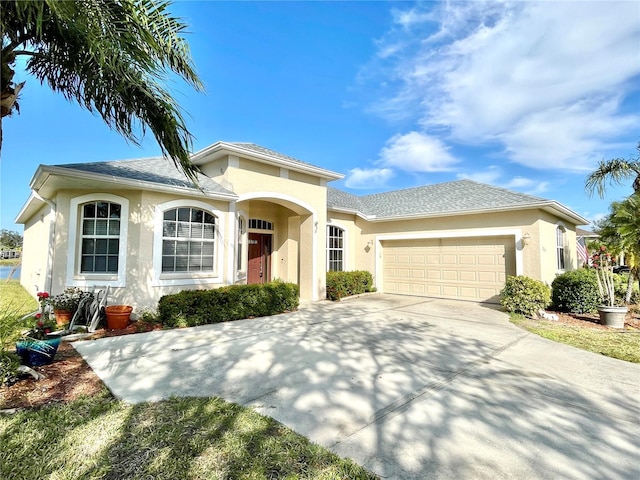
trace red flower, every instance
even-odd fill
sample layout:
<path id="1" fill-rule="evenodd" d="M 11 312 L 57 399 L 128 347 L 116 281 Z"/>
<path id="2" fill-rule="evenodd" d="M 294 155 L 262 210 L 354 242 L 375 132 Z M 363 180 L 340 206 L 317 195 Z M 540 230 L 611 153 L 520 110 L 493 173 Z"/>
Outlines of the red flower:
<path id="1" fill-rule="evenodd" d="M 36 319 L 40 319 L 42 316 L 42 314 L 40 313 L 36 313 L 35 316 Z"/>
<path id="2" fill-rule="evenodd" d="M 37 295 L 38 298 L 43 299 L 49 298 L 49 293 L 47 292 L 38 292 Z"/>
<path id="3" fill-rule="evenodd" d="M 602 245 L 600 248 L 600 250 L 604 252 L 605 250 L 606 252 L 606 246 Z"/>
<path id="4" fill-rule="evenodd" d="M 45 334 L 48 334 L 52 331 L 48 328 L 47 328 L 44 330 Z"/>
<path id="5" fill-rule="evenodd" d="M 38 327 L 43 327 L 44 325 L 45 324 L 41 321 L 38 321 L 37 324 Z"/>

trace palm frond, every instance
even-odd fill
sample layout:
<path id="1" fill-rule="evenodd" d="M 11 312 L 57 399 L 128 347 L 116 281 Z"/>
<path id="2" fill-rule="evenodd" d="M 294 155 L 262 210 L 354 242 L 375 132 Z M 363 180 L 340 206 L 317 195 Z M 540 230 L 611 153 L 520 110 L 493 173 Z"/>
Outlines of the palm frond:
<path id="1" fill-rule="evenodd" d="M 180 107 L 164 86 L 174 73 L 200 92 L 203 88 L 190 55 L 188 44 L 182 36 L 187 24 L 169 13 L 170 1 L 144 0 L 85 0 L 81 2 L 65 2 L 47 0 L 43 2 L 3 1 L 1 26 L 4 46 L 22 41 L 29 46 L 31 55 L 27 63 L 27 71 L 56 91 L 90 111 L 99 114 L 110 128 L 114 129 L 134 143 L 139 144 L 147 129 L 151 130 L 163 152 L 196 184 L 198 169 L 189 162 L 192 138 L 188 130 Z"/>

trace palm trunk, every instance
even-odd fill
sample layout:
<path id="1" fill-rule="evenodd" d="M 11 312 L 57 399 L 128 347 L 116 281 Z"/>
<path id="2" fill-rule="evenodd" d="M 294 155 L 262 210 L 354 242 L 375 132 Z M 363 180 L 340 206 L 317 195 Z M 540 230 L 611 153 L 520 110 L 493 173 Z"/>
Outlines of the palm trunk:
<path id="1" fill-rule="evenodd" d="M 632 269 L 629 274 L 627 288 L 625 296 L 625 304 L 628 304 L 627 305 L 631 303 L 631 298 L 633 290 L 634 278 L 635 280 L 636 276 L 634 273 L 634 269 Z M 640 282 L 640 277 L 639 280 Z"/>

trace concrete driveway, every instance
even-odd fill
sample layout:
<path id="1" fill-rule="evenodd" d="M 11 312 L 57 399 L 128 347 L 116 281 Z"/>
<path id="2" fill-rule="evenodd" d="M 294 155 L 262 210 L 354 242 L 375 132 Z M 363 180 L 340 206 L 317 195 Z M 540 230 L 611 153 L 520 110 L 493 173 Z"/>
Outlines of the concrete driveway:
<path id="1" fill-rule="evenodd" d="M 298 312 L 271 317 L 200 327 L 117 337 L 73 344 L 116 396 L 130 402 L 156 401 L 171 396 L 219 396 L 272 417 L 340 455 L 349 457 L 384 478 L 408 479 L 525 478 L 640 479 L 640 366 L 593 354 L 539 338 L 510 325 L 506 315 L 489 307 L 470 303 L 399 296 L 371 295 L 336 303 L 322 302 L 304 305 Z"/>

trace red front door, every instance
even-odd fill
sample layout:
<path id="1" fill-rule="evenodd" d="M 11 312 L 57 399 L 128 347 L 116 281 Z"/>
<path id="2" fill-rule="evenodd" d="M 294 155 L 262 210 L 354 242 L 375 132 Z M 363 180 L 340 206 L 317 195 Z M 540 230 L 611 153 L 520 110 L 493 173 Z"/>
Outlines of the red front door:
<path id="1" fill-rule="evenodd" d="M 269 282 L 271 279 L 270 265 L 271 243 L 272 238 L 271 234 L 249 233 L 248 240 L 248 277 L 247 282 L 250 284 L 255 284 Z"/>

